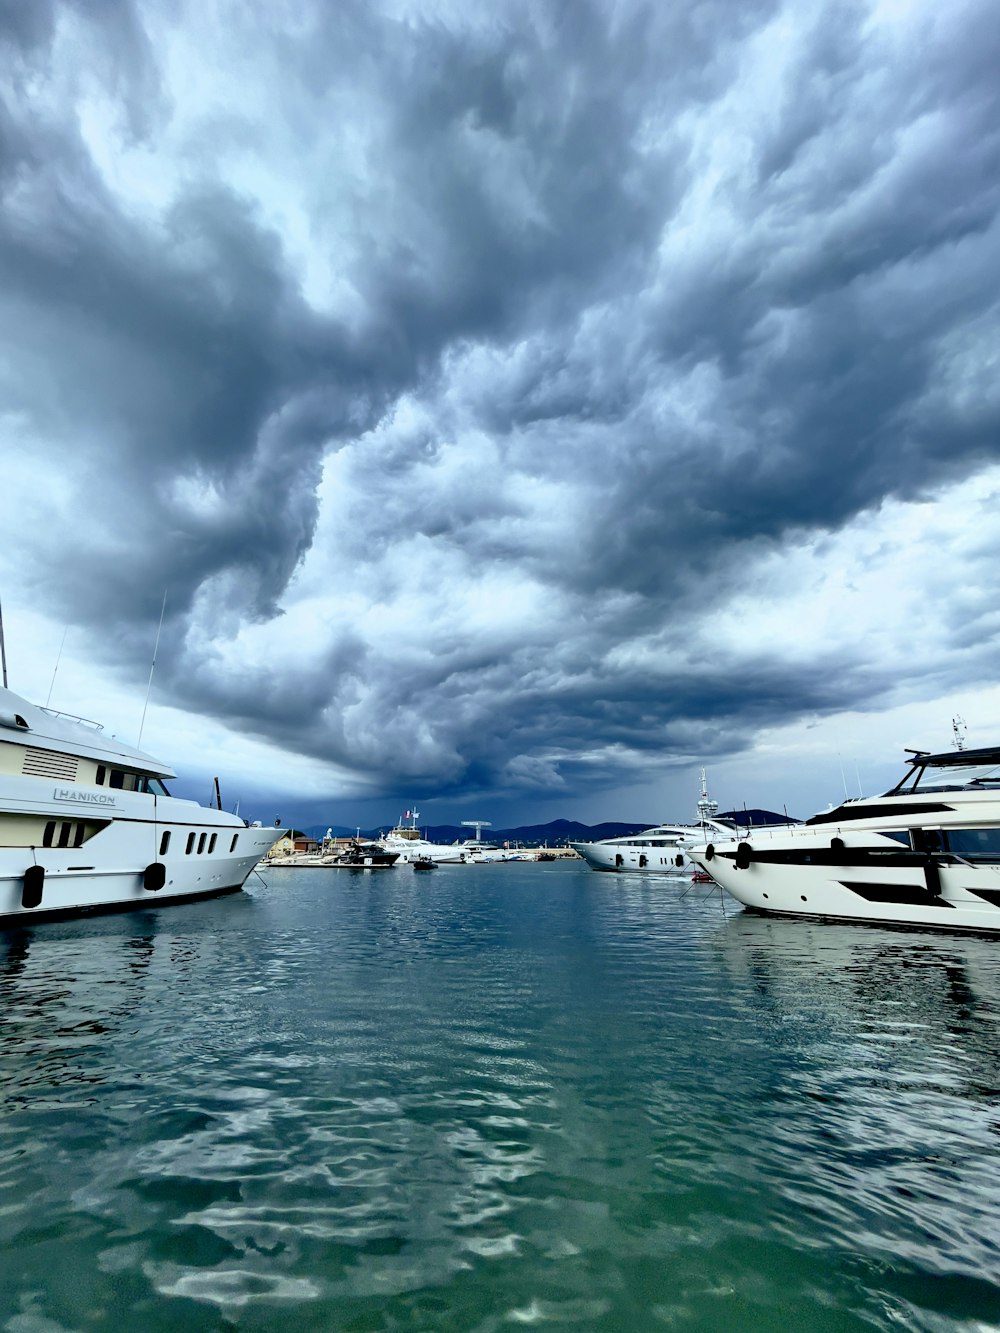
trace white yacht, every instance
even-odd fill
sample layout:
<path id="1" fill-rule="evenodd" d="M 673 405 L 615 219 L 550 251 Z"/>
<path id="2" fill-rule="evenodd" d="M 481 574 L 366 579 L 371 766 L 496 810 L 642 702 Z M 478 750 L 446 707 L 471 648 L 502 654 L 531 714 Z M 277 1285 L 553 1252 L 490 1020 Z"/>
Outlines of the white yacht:
<path id="1" fill-rule="evenodd" d="M 634 834 L 590 842 L 570 842 L 570 846 L 595 870 L 625 873 L 642 873 L 664 875 L 687 875 L 694 869 L 686 850 L 691 847 L 704 844 L 707 838 L 715 834 L 728 837 L 732 832 L 732 827 L 715 820 L 719 804 L 708 795 L 705 769 L 701 773 L 701 789 L 697 806 L 698 822 L 694 824 L 662 824 Z"/>
<path id="2" fill-rule="evenodd" d="M 417 826 L 419 811 L 415 810 L 405 812 L 397 826 L 376 841 L 385 851 L 397 853 L 397 865 L 409 864 L 418 859 L 432 861 L 438 864 L 457 864 L 465 862 L 466 854 L 463 844 L 436 844 L 422 837 Z"/>
<path id="3" fill-rule="evenodd" d="M 900 782 L 882 796 L 855 799 L 793 827 L 748 830 L 692 850 L 691 858 L 744 906 L 757 912 L 928 927 L 1000 932 L 1000 748 L 960 749 L 938 754 L 909 750 L 908 770 Z"/>
<path id="4" fill-rule="evenodd" d="M 283 831 L 248 825 L 238 816 L 170 795 L 164 781 L 176 775 L 159 761 L 106 735 L 98 723 L 31 704 L 6 687 L 0 690 L 0 926 L 42 917 L 143 906 L 211 896 L 240 889 L 257 863 Z"/>

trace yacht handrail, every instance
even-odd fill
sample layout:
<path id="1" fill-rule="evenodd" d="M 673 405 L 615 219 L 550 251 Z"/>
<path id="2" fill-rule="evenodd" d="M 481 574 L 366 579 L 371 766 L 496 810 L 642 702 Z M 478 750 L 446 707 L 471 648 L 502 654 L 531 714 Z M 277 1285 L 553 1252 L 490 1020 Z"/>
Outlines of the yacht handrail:
<path id="1" fill-rule="evenodd" d="M 104 725 L 95 721 L 78 715 L 44 706 L 38 706 L 39 710 L 55 718 L 62 718 L 77 722 L 90 727 L 97 731 L 104 731 Z"/>

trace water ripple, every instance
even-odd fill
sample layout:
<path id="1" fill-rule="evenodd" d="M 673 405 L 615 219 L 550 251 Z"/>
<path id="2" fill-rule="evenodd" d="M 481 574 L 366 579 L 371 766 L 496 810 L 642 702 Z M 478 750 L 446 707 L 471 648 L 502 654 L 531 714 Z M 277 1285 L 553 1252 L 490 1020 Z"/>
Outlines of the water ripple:
<path id="1" fill-rule="evenodd" d="M 573 866 L 515 866 L 441 872 L 430 886 L 397 871 L 364 878 L 289 871 L 266 887 L 215 903 L 10 933 L 1 943 L 0 1315 L 12 1331 L 116 1323 L 145 1329 L 226 1326 L 499 1330 L 522 1324 L 629 1330 L 660 1327 L 980 1329 L 1000 1325 L 1000 981 L 991 942 L 747 918 L 675 882 L 596 876 Z"/>

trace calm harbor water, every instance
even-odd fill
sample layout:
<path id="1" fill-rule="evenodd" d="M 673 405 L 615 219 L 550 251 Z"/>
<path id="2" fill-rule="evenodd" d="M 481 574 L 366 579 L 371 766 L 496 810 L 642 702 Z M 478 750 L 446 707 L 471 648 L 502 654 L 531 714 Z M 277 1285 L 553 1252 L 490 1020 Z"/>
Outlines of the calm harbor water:
<path id="1" fill-rule="evenodd" d="M 576 862 L 365 872 L 272 869 L 244 893 L 212 902 L 10 931 L 0 937 L 0 1328 L 18 1333 L 89 1329 L 509 1330 L 524 1326 L 576 1329 L 1000 1329 L 1000 954 L 995 940 L 758 919 L 678 881 L 597 875 Z"/>

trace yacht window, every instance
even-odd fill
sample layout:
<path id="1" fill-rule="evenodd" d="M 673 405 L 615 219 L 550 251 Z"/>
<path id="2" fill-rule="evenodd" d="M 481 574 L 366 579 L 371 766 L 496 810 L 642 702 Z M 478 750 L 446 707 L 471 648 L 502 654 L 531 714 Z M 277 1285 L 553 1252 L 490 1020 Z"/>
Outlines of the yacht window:
<path id="1" fill-rule="evenodd" d="M 210 854 L 214 853 L 217 841 L 217 834 L 213 833 L 210 838 L 208 848 L 208 853 Z"/>
<path id="2" fill-rule="evenodd" d="M 122 789 L 124 785 L 124 773 L 119 770 L 111 770 L 108 784 L 111 788 L 118 789 Z"/>
<path id="3" fill-rule="evenodd" d="M 994 861 L 1000 858 L 1000 829 L 992 828 L 949 829 L 947 835 L 948 848 L 952 852 L 964 858 L 975 860 L 980 859 Z"/>
<path id="4" fill-rule="evenodd" d="M 191 854 L 194 848 L 195 834 L 192 830 L 188 836 L 186 846 L 186 854 Z"/>
<path id="5" fill-rule="evenodd" d="M 146 780 L 146 788 L 150 793 L 160 796 L 169 796 L 170 794 L 163 782 L 159 778 L 151 777 Z"/>
<path id="6" fill-rule="evenodd" d="M 167 853 L 170 843 L 171 834 L 169 830 L 165 830 L 162 834 L 159 847 L 159 855 L 162 857 Z"/>
<path id="7" fill-rule="evenodd" d="M 234 852 L 236 848 L 238 840 L 238 834 L 234 834 L 231 842 L 230 853 Z"/>
<path id="8" fill-rule="evenodd" d="M 75 834 L 73 841 L 73 846 L 76 848 L 80 847 L 83 843 L 85 834 L 85 826 L 83 822 L 77 822 Z"/>
<path id="9" fill-rule="evenodd" d="M 45 826 L 42 843 L 43 847 L 51 847 L 53 843 L 53 839 L 55 831 L 55 821 L 48 821 Z"/>
<path id="10" fill-rule="evenodd" d="M 68 822 L 61 822 L 58 843 L 59 848 L 65 848 L 69 845 L 70 835 L 72 825 Z"/>
<path id="11" fill-rule="evenodd" d="M 106 774 L 106 765 L 98 765 L 96 772 L 95 781 L 96 785 L 104 785 Z"/>
<path id="12" fill-rule="evenodd" d="M 199 855 L 203 853 L 207 836 L 205 832 L 202 832 L 199 838 L 197 851 Z"/>

